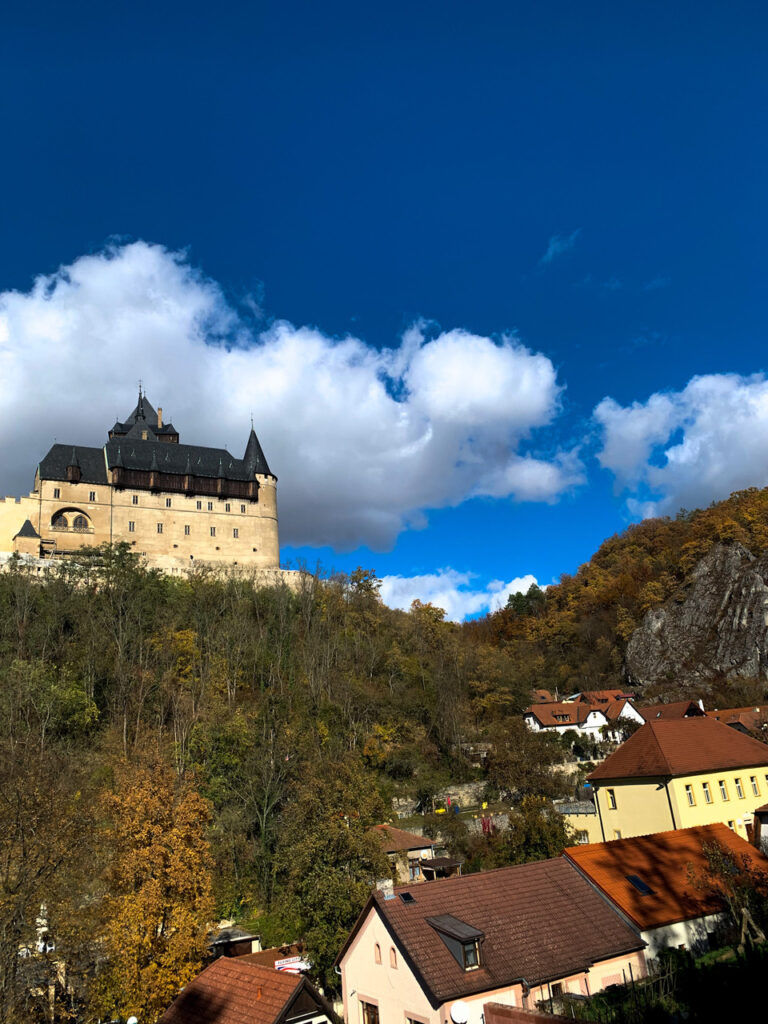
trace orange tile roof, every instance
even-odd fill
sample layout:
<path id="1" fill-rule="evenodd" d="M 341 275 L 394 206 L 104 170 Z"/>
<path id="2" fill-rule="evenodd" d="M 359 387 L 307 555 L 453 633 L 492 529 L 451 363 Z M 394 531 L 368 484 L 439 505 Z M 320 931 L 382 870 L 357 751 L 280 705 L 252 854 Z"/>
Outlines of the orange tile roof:
<path id="1" fill-rule="evenodd" d="M 432 839 L 396 828 L 387 824 L 381 824 L 372 827 L 371 831 L 378 834 L 382 842 L 382 846 L 385 853 L 393 853 L 419 849 L 424 849 L 436 845 Z"/>
<path id="2" fill-rule="evenodd" d="M 577 695 L 576 700 L 585 703 L 600 706 L 621 699 L 626 699 L 633 696 L 620 689 L 610 689 L 606 690 L 584 691 Z"/>
<path id="3" fill-rule="evenodd" d="M 592 705 L 573 702 L 552 702 L 541 704 L 534 704 L 525 710 L 523 714 L 532 714 L 540 723 L 543 727 L 556 726 L 579 725 L 586 721 L 589 714 L 598 710 L 605 714 L 604 709 Z"/>
<path id="4" fill-rule="evenodd" d="M 232 958 L 222 957 L 215 961 L 184 988 L 161 1018 L 159 1024 L 277 1024 L 300 991 L 306 988 L 325 1013 L 323 1002 L 304 977 L 279 972 L 247 961 L 241 957 Z"/>
<path id="5" fill-rule="evenodd" d="M 568 847 L 563 854 L 642 930 L 658 927 L 715 913 L 723 908 L 717 894 L 696 891 L 689 878 L 689 865 L 698 874 L 706 874 L 707 862 L 702 849 L 704 844 L 716 842 L 740 860 L 746 858 L 752 870 L 765 876 L 768 883 L 768 858 L 721 823 L 601 843 Z M 628 879 L 627 875 L 636 875 L 654 891 L 643 896 Z"/>
<path id="6" fill-rule="evenodd" d="M 667 720 L 652 720 L 641 727 L 588 776 L 589 780 L 596 780 L 667 776 L 676 777 L 700 772 L 768 765 L 768 746 L 706 716 Z"/>
<path id="7" fill-rule="evenodd" d="M 660 703 L 637 709 L 642 717 L 647 721 L 662 719 L 679 719 L 688 716 L 702 717 L 705 713 L 695 701 L 679 701 L 666 704 Z"/>

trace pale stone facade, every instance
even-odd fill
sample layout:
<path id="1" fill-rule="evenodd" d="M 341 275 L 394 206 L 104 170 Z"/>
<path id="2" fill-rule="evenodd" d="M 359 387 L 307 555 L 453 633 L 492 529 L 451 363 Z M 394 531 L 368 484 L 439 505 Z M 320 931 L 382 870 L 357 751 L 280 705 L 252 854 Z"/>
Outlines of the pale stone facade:
<path id="1" fill-rule="evenodd" d="M 27 497 L 0 499 L 0 552 L 15 551 L 26 556 L 55 557 L 70 554 L 82 547 L 124 541 L 150 565 L 169 571 L 186 571 L 198 564 L 233 565 L 277 575 L 279 555 L 276 489 L 277 479 L 270 471 L 253 428 L 242 460 L 223 450 L 180 444 L 174 427 L 162 423 L 162 410 L 155 411 L 140 392 L 137 407 L 125 423 L 116 423 L 102 449 L 55 444 L 36 469 L 33 489 Z"/>

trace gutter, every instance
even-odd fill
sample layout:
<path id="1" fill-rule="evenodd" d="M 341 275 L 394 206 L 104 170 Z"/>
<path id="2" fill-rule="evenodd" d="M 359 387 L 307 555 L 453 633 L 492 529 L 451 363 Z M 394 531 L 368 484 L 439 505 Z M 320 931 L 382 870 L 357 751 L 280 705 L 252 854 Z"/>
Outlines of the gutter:
<path id="1" fill-rule="evenodd" d="M 672 822 L 672 826 L 673 830 L 677 830 L 677 825 L 675 821 L 675 818 L 670 795 L 668 787 L 668 784 L 672 777 L 668 776 L 663 783 L 668 802 L 669 809 Z"/>

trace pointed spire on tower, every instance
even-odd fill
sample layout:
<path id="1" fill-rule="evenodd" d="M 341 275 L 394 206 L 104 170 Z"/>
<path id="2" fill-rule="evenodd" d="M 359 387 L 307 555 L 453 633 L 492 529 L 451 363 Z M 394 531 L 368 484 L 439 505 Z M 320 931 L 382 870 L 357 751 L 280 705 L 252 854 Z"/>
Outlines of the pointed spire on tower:
<path id="1" fill-rule="evenodd" d="M 243 460 L 249 475 L 273 475 L 270 470 L 256 434 L 252 425 Z"/>

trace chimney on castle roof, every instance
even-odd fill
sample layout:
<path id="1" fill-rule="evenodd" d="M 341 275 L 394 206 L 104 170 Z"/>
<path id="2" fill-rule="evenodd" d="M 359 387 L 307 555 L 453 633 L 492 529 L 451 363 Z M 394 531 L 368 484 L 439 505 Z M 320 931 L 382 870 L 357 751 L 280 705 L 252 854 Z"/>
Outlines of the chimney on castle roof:
<path id="1" fill-rule="evenodd" d="M 158 429 L 162 428 L 163 424 L 163 412 L 162 407 L 158 407 L 157 414 L 157 425 Z"/>

